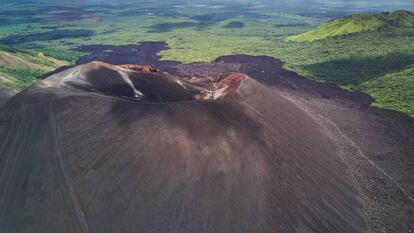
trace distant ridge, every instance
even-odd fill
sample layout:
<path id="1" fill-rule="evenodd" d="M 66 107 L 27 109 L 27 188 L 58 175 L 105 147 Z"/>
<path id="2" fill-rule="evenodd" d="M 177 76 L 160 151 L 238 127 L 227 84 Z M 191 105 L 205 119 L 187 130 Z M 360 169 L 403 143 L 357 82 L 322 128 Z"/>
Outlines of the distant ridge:
<path id="1" fill-rule="evenodd" d="M 385 29 L 405 27 L 414 27 L 414 13 L 402 10 L 401 11 L 377 13 L 361 13 L 330 21 L 313 30 L 301 34 L 288 37 L 285 41 L 308 42 L 325 39 L 331 37 L 366 31 L 373 31 L 381 29 Z"/>

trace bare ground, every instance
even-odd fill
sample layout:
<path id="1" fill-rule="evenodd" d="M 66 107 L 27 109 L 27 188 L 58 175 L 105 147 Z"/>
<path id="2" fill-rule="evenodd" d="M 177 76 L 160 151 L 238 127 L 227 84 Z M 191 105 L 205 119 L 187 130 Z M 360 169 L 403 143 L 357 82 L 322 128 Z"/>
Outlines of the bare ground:
<path id="1" fill-rule="evenodd" d="M 271 57 L 229 56 L 218 58 L 215 62 L 184 65 L 174 62 L 159 62 L 155 54 L 165 45 L 154 43 L 144 44 L 139 46 L 129 47 L 89 47 L 92 54 L 79 60 L 79 64 L 99 60 L 115 64 L 148 64 L 187 79 L 196 76 L 210 76 L 233 71 L 245 73 L 258 82 L 251 80 L 244 81 L 239 93 L 225 101 L 216 103 L 178 102 L 167 104 L 140 104 L 124 99 L 93 93 L 64 93 L 54 89 L 40 90 L 32 89 L 19 94 L 4 106 L 0 113 L 0 133 L 5 140 L 0 144 L 0 226 L 13 232 L 134 232 L 138 229 L 142 232 L 410 232 L 414 227 L 414 119 L 400 113 L 370 107 L 371 98 L 365 94 L 347 92 L 333 85 L 314 82 L 284 70 L 280 61 Z"/>

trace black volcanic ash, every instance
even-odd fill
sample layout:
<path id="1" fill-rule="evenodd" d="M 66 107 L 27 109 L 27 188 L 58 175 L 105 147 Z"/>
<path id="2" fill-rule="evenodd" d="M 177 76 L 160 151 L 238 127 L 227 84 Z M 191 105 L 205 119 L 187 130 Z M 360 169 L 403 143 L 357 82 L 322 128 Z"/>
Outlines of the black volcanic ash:
<path id="1" fill-rule="evenodd" d="M 180 77 L 144 66 L 116 66 L 98 62 L 73 67 L 53 75 L 12 98 L 0 111 L 0 136 L 5 139 L 0 142 L 0 228 L 7 232 L 31 233 L 80 232 L 100 233 L 167 232 L 207 233 L 216 232 L 365 232 L 365 225 L 357 191 L 353 186 L 344 163 L 337 154 L 335 144 L 309 114 L 303 111 L 292 102 L 271 89 L 243 74 L 237 73 Z"/>

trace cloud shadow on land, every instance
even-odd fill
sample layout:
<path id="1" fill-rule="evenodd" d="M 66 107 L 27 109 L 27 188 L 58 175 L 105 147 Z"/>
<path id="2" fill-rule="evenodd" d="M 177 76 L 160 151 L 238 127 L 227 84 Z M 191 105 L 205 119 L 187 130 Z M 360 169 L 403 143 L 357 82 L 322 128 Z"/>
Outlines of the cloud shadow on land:
<path id="1" fill-rule="evenodd" d="M 0 40 L 0 43 L 3 43 L 7 45 L 13 45 L 23 43 L 41 41 L 56 40 L 66 38 L 76 38 L 89 37 L 94 35 L 94 31 L 90 30 L 79 29 L 77 30 L 70 30 L 67 29 L 63 30 L 52 30 L 43 32 L 26 34 L 18 34 L 10 35 L 5 37 Z"/>
<path id="2" fill-rule="evenodd" d="M 193 29 L 200 30 L 212 24 L 205 22 L 195 22 L 185 21 L 187 22 L 171 23 L 163 23 L 151 25 L 151 26 L 147 28 L 150 29 L 146 32 L 153 33 L 163 33 L 172 31 L 176 29 L 195 28 Z"/>

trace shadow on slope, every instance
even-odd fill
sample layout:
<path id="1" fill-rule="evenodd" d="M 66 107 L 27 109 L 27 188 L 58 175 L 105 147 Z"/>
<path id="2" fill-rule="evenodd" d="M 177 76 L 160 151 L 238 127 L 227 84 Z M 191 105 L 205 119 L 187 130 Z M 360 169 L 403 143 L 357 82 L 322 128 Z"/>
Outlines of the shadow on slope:
<path id="1" fill-rule="evenodd" d="M 384 75 L 391 72 L 395 72 L 406 68 L 414 63 L 414 56 L 403 53 L 391 53 L 384 56 L 374 57 L 369 58 L 351 57 L 347 59 L 329 61 L 327 62 L 313 64 L 301 67 L 305 70 L 313 74 L 316 79 L 330 82 L 349 87 L 356 87 L 364 82 Z"/>

